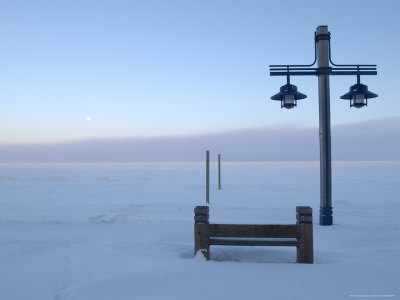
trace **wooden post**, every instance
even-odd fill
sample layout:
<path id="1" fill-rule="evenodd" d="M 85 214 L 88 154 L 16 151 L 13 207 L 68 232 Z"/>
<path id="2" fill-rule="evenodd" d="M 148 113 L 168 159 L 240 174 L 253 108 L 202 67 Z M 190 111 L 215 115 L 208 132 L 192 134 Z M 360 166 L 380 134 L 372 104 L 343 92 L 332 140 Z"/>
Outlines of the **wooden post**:
<path id="1" fill-rule="evenodd" d="M 221 154 L 218 154 L 218 190 L 221 190 Z"/>
<path id="2" fill-rule="evenodd" d="M 206 203 L 209 204 L 209 187 L 210 175 L 209 177 L 210 169 L 209 165 L 210 163 L 209 159 L 210 153 L 210 151 L 207 150 L 206 153 Z"/>
<path id="3" fill-rule="evenodd" d="M 196 255 L 198 251 L 202 251 L 201 252 L 208 261 L 210 256 L 208 236 L 209 216 L 209 206 L 197 206 L 194 210 L 195 215 L 194 218 L 195 223 L 194 226 L 194 255 Z"/>
<path id="4" fill-rule="evenodd" d="M 297 248 L 297 263 L 308 263 L 312 264 L 314 260 L 313 253 L 313 235 L 312 212 L 312 208 L 307 206 L 296 206 L 297 217 L 296 215 L 297 220 L 297 224 L 299 227 L 299 245 Z"/>

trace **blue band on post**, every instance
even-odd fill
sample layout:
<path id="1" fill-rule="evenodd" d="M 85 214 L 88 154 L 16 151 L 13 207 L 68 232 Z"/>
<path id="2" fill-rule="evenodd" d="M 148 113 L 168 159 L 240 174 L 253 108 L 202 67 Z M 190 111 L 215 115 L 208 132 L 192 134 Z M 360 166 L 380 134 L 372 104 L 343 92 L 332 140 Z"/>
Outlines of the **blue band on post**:
<path id="1" fill-rule="evenodd" d="M 299 221 L 298 224 L 312 224 L 312 221 Z"/>
<path id="2" fill-rule="evenodd" d="M 323 215 L 328 216 L 332 215 L 333 211 L 332 207 L 328 206 L 324 207 L 320 207 L 320 215 Z"/>
<path id="3" fill-rule="evenodd" d="M 196 216 L 203 217 L 208 217 L 209 215 L 210 214 L 206 214 L 198 213 L 199 214 L 195 214 L 195 218 Z"/>
<path id="4" fill-rule="evenodd" d="M 195 221 L 195 224 L 209 224 L 209 222 L 207 221 Z"/>

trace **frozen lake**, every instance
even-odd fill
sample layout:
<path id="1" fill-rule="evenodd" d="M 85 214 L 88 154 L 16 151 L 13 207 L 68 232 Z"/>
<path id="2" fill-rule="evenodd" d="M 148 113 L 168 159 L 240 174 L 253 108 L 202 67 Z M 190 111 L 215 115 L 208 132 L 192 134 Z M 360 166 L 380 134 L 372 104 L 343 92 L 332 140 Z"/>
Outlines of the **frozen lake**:
<path id="1" fill-rule="evenodd" d="M 318 225 L 319 203 L 319 162 L 222 163 L 222 191 L 217 190 L 217 168 L 213 163 L 211 172 L 210 221 L 217 223 L 295 223 L 295 206 L 310 205 L 314 213 L 314 265 L 296 265 L 296 249 L 287 247 L 211 247 L 211 261 L 206 262 L 193 259 L 193 208 L 205 204 L 205 163 L 67 164 L 0 164 L 0 299 L 252 299 L 351 299 L 365 297 L 398 298 L 400 294 L 399 282 L 400 224 L 399 219 L 400 161 L 388 162 L 333 162 L 333 194 L 334 226 L 324 227 Z"/>

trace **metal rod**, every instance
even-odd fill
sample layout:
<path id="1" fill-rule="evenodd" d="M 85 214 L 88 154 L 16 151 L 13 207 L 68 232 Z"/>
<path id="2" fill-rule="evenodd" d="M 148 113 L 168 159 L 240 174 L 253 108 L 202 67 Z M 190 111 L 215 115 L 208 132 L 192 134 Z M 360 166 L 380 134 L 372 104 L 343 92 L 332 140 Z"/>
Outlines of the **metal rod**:
<path id="1" fill-rule="evenodd" d="M 339 67 L 329 68 L 332 70 L 365 70 L 363 71 L 370 70 L 375 70 L 378 68 L 374 67 L 363 67 L 355 66 L 353 67 Z M 292 68 L 286 67 L 288 68 L 270 68 L 270 71 L 283 71 L 285 70 L 290 72 L 291 71 L 296 71 L 305 70 L 312 71 L 316 71 L 319 69 L 317 68 Z"/>
<path id="2" fill-rule="evenodd" d="M 315 35 L 314 46 L 314 60 L 312 64 L 300 65 L 269 65 L 270 68 L 277 68 L 298 67 L 310 67 L 314 65 L 317 61 L 318 57 L 317 44 L 320 40 L 328 41 L 328 51 L 329 61 L 333 66 L 342 67 L 375 67 L 376 69 L 377 65 L 375 64 L 336 64 L 332 61 L 331 56 L 331 47 L 330 34 L 318 34 L 316 31 Z M 320 38 L 317 37 L 322 37 Z"/>
<path id="3" fill-rule="evenodd" d="M 377 71 L 344 71 L 332 71 L 331 70 L 330 75 L 377 75 Z"/>
<path id="4" fill-rule="evenodd" d="M 318 70 L 318 68 L 299 68 L 295 67 L 295 68 L 287 66 L 288 67 L 282 68 L 284 67 L 280 68 L 270 68 L 271 71 L 284 71 L 284 70 L 288 71 L 293 70 Z"/>
<path id="5" fill-rule="evenodd" d="M 270 69 L 272 67 L 310 67 L 314 65 L 316 63 L 317 59 L 317 47 L 315 42 L 314 45 L 314 59 L 313 63 L 304 65 L 269 65 Z"/>
<path id="6" fill-rule="evenodd" d="M 287 83 L 289 86 L 290 82 L 289 67 L 287 67 L 287 76 L 286 74 L 287 79 Z"/>
<path id="7" fill-rule="evenodd" d="M 304 71 L 302 72 L 290 72 L 289 76 L 309 75 L 317 75 L 317 71 L 312 72 L 308 72 Z M 270 76 L 286 76 L 289 74 L 286 72 L 270 72 Z"/>
<path id="8" fill-rule="evenodd" d="M 210 169 L 209 165 L 210 163 L 210 151 L 207 150 L 206 153 L 206 203 L 209 204 L 209 187 L 210 175 L 209 177 Z"/>
<path id="9" fill-rule="evenodd" d="M 356 66 L 358 67 L 346 67 L 330 68 L 333 70 L 362 70 L 366 71 L 367 70 L 375 70 L 375 72 L 377 68 L 375 67 L 362 67 Z"/>
<path id="10" fill-rule="evenodd" d="M 331 56 L 331 45 L 330 40 L 328 41 L 329 45 L 329 59 L 330 63 L 334 66 L 344 66 L 342 67 L 351 66 L 358 66 L 371 67 L 375 67 L 378 65 L 368 64 L 336 64 L 332 61 Z"/>
<path id="11" fill-rule="evenodd" d="M 304 71 L 298 71 L 300 72 L 294 71 L 290 71 L 290 73 L 284 72 L 276 72 L 272 71 L 270 72 L 270 76 L 288 76 L 286 75 L 295 76 L 306 76 L 308 75 L 317 76 L 321 74 L 338 75 L 346 75 L 344 76 L 353 75 L 359 75 L 357 74 L 364 75 L 377 75 L 377 71 L 332 71 L 328 69 L 329 70 L 311 71 L 310 72 Z"/>

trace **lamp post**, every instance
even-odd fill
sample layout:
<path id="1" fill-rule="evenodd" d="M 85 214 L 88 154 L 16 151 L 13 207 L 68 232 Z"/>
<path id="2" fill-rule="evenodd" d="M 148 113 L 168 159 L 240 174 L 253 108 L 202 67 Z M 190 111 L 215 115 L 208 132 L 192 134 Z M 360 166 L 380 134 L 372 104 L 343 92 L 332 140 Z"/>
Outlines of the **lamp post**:
<path id="1" fill-rule="evenodd" d="M 360 75 L 377 75 L 376 65 L 341 65 L 333 63 L 331 57 L 331 52 L 330 33 L 327 26 L 319 26 L 315 32 L 314 51 L 314 60 L 312 64 L 306 65 L 270 65 L 270 76 L 286 76 L 288 83 L 280 88 L 280 92 L 271 97 L 271 99 L 281 101 L 281 108 L 291 109 L 297 106 L 297 100 L 305 99 L 307 96 L 297 91 L 297 87 L 290 84 L 290 76 L 305 76 L 309 75 L 318 76 L 319 118 L 320 171 L 320 216 L 319 225 L 333 225 L 332 194 L 331 161 L 331 141 L 330 118 L 330 90 L 329 77 L 332 75 L 357 75 L 357 83 L 350 87 L 350 91 L 342 96 L 341 99 L 350 100 L 350 107 L 360 108 L 367 105 L 368 99 L 377 97 L 377 95 L 368 91 L 368 87 L 360 83 Z M 317 63 L 317 68 L 312 67 Z"/>

